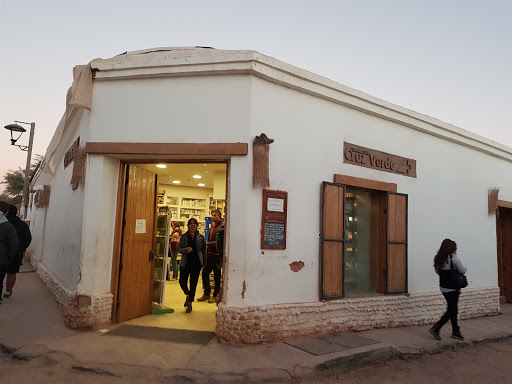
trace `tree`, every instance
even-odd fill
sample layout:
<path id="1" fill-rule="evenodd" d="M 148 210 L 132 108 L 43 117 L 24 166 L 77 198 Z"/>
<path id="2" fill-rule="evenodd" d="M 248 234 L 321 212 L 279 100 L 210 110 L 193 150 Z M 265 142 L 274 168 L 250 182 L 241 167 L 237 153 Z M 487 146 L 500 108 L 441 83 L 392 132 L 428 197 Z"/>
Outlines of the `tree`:
<path id="1" fill-rule="evenodd" d="M 6 185 L 4 193 L 0 195 L 0 200 L 5 201 L 13 205 L 20 206 L 22 198 L 24 180 L 23 178 L 25 173 L 21 168 L 17 170 L 8 170 L 3 179 L 0 183 Z M 31 166 L 29 176 L 29 180 L 31 179 L 40 163 L 42 160 L 42 155 L 36 155 Z"/>
<path id="2" fill-rule="evenodd" d="M 0 201 L 3 201 L 9 203 L 7 204 L 15 205 L 19 205 L 21 201 L 21 197 L 19 200 L 17 200 L 9 196 L 4 193 L 0 194 Z"/>

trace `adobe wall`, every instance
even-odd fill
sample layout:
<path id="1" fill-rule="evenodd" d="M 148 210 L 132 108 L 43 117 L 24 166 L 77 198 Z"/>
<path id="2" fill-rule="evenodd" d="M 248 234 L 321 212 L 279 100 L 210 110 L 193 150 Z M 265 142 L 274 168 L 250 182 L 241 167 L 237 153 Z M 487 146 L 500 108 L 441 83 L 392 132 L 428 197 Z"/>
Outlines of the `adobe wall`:
<path id="1" fill-rule="evenodd" d="M 110 323 L 113 296 L 110 294 L 96 295 L 92 296 L 80 295 L 70 292 L 58 278 L 49 271 L 40 263 L 32 262 L 38 274 L 50 292 L 54 295 L 57 302 L 61 304 L 65 325 L 71 328 L 86 329 L 96 329 Z"/>
<path id="2" fill-rule="evenodd" d="M 219 305 L 216 332 L 221 342 L 232 344 L 255 344 L 291 338 L 334 333 L 350 330 L 357 330 L 434 324 L 446 310 L 446 303 L 440 291 L 405 295 L 394 295 L 347 299 L 297 304 L 286 304 L 243 307 L 230 307 Z M 463 290 L 459 302 L 459 320 L 499 314 L 499 287 L 481 287 Z"/>

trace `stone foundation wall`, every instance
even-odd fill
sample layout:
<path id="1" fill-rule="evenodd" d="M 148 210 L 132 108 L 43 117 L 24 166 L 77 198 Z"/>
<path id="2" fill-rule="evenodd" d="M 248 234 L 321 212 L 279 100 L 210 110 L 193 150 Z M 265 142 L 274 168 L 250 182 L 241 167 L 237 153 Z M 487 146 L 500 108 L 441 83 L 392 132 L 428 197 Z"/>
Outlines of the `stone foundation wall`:
<path id="1" fill-rule="evenodd" d="M 334 333 L 349 330 L 364 330 L 379 328 L 434 324 L 446 310 L 446 301 L 440 292 L 427 292 L 410 294 L 352 298 L 320 302 L 242 307 L 232 307 L 221 305 L 218 310 L 216 332 L 221 341 L 230 344 L 253 344 L 289 338 Z M 498 287 L 482 287 L 463 290 L 459 300 L 459 319 L 464 319 L 497 314 L 500 308 Z"/>
<path id="2" fill-rule="evenodd" d="M 64 286 L 56 277 L 41 264 L 31 260 L 38 274 L 49 290 L 55 297 L 58 303 L 62 305 L 64 320 L 65 324 L 71 328 L 87 329 L 91 328 L 95 329 L 110 323 L 113 295 L 109 293 L 107 294 L 93 296 L 79 295 L 68 290 Z"/>

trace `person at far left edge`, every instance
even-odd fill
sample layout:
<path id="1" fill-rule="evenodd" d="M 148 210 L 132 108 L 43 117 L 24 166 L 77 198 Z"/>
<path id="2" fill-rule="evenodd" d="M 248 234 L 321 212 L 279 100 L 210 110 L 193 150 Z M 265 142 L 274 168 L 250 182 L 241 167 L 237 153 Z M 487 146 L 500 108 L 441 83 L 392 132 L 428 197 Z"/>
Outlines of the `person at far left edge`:
<path id="1" fill-rule="evenodd" d="M 15 205 L 10 205 L 7 217 L 8 221 L 13 225 L 17 233 L 19 244 L 18 251 L 15 258 L 7 267 L 7 272 L 5 288 L 4 298 L 8 298 L 12 295 L 12 291 L 16 281 L 16 275 L 19 271 L 22 264 L 23 258 L 26 250 L 30 244 L 32 239 L 29 227 L 26 223 L 17 216 L 17 209 Z"/>
<path id="2" fill-rule="evenodd" d="M 3 201 L 0 201 L 0 304 L 4 300 L 2 299 L 3 281 L 9 264 L 13 261 L 17 254 L 19 243 L 16 231 L 13 225 L 8 220 L 6 216 L 9 209 L 9 204 Z"/>

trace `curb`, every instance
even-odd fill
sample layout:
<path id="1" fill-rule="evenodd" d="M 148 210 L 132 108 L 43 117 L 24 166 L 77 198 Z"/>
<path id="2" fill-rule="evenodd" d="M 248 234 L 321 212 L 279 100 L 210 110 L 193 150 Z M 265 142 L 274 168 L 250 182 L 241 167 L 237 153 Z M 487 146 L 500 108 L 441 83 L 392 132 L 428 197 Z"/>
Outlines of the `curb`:
<path id="1" fill-rule="evenodd" d="M 418 350 L 414 352 L 402 352 L 398 351 L 397 357 L 404 359 L 415 358 L 420 358 L 424 355 L 429 354 L 437 354 L 452 350 L 455 350 L 470 347 L 474 345 L 481 345 L 493 342 L 497 342 L 504 341 L 512 339 L 512 334 L 507 334 L 505 335 L 495 336 L 482 339 L 478 340 L 468 340 L 460 341 L 453 343 L 446 344 L 430 349 L 424 349 Z"/>
<path id="2" fill-rule="evenodd" d="M 328 360 L 320 364 L 316 365 L 313 369 L 318 372 L 324 372 L 331 369 L 352 369 L 372 364 L 377 362 L 381 362 L 389 360 L 398 356 L 398 352 L 393 346 L 387 346 L 382 348 L 357 353 Z"/>

